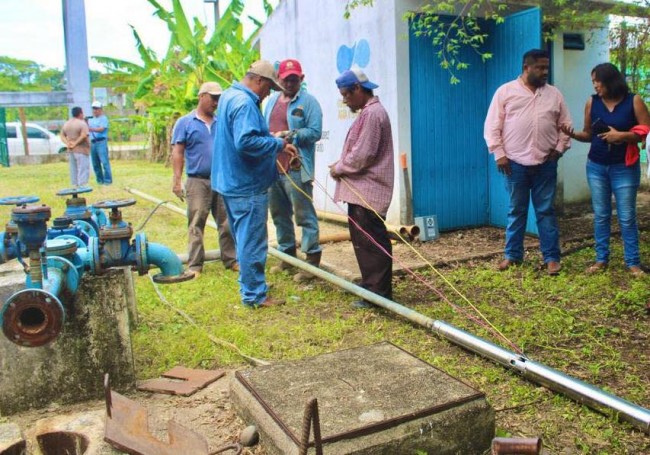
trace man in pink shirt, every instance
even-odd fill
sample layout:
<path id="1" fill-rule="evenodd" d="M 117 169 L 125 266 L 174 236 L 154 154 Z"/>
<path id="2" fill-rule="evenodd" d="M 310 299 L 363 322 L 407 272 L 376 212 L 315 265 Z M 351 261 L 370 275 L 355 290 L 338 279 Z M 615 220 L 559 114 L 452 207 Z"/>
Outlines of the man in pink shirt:
<path id="1" fill-rule="evenodd" d="M 330 174 L 336 181 L 335 200 L 346 202 L 348 206 L 349 228 L 352 242 L 362 277 L 361 286 L 385 298 L 392 299 L 392 249 L 384 221 L 393 194 L 394 166 L 394 155 L 390 120 L 386 111 L 372 91 L 379 86 L 371 81 L 360 69 L 347 70 L 336 79 L 336 83 L 344 102 L 352 112 L 361 111 L 348 131 L 340 159 L 330 166 Z M 371 304 L 363 300 L 353 303 L 358 308 L 369 308 Z"/>
<path id="2" fill-rule="evenodd" d="M 489 151 L 493 153 L 499 172 L 505 175 L 506 185 L 510 200 L 506 232 L 505 259 L 497 267 L 502 271 L 522 262 L 524 257 L 523 245 L 530 199 L 535 211 L 542 255 L 549 274 L 556 275 L 561 270 L 560 261 L 559 232 L 554 207 L 557 177 L 557 162 L 570 145 L 570 138 L 559 130 L 562 125 L 571 126 L 571 118 L 562 95 L 555 87 L 547 84 L 550 63 L 547 51 L 534 49 L 525 53 L 523 57 L 523 73 L 515 80 L 498 87 L 490 105 L 484 127 L 484 135 Z"/>

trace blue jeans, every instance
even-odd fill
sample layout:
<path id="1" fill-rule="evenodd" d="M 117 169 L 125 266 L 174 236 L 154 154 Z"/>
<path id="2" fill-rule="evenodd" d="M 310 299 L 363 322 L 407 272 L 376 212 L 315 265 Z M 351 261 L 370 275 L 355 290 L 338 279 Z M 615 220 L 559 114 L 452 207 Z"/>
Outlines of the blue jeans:
<path id="1" fill-rule="evenodd" d="M 625 264 L 629 267 L 640 265 L 639 246 L 639 236 L 636 215 L 636 202 L 637 192 L 640 182 L 640 166 L 638 162 L 634 165 L 629 167 L 623 163 L 611 165 L 601 165 L 588 160 L 586 165 L 587 179 L 591 191 L 592 205 L 594 213 L 594 230 L 596 257 L 596 261 L 605 263 L 609 262 L 612 207 L 612 193 L 616 200 L 617 214 L 623 242 Z"/>
<path id="2" fill-rule="evenodd" d="M 112 184 L 112 173 L 109 158 L 107 139 L 99 142 L 91 143 L 91 157 L 93 169 L 96 176 L 97 184 Z"/>
<path id="3" fill-rule="evenodd" d="M 301 249 L 304 253 L 309 254 L 317 253 L 321 251 L 319 243 L 319 227 L 316 212 L 312 202 L 313 182 L 301 182 L 301 171 L 289 171 L 289 178 L 282 174 L 269 190 L 269 200 L 270 212 L 275 226 L 279 250 L 288 254 L 295 253 L 296 241 L 293 219 L 295 210 L 296 224 L 302 228 Z M 293 186 L 295 184 L 310 197 L 309 198 Z"/>
<path id="4" fill-rule="evenodd" d="M 257 194 L 257 195 L 241 197 L 223 196 L 231 229 L 235 242 L 236 253 L 240 268 L 239 279 L 241 299 L 244 305 L 254 307 L 264 302 L 268 289 L 265 279 L 265 270 L 268 248 L 267 222 L 268 212 L 268 193 Z"/>
<path id="5" fill-rule="evenodd" d="M 539 234 L 540 248 L 545 262 L 560 262 L 559 232 L 554 207 L 557 177 L 557 160 L 549 161 L 538 165 L 526 166 L 510 161 L 511 175 L 506 177 L 506 188 L 509 194 L 509 210 L 507 219 L 505 257 L 513 261 L 522 261 L 524 256 L 524 239 L 527 220 L 529 203 L 531 199 L 535 214 Z"/>

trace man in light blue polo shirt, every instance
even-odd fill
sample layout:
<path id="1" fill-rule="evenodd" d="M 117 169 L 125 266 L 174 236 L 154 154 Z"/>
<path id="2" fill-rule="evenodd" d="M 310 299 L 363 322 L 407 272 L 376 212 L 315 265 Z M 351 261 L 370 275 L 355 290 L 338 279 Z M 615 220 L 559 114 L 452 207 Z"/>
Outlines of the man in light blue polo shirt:
<path id="1" fill-rule="evenodd" d="M 210 180 L 216 125 L 214 115 L 222 90 L 217 82 L 206 82 L 199 88 L 197 109 L 177 120 L 172 133 L 172 143 L 173 193 L 182 200 L 187 197 L 188 239 L 188 268 L 198 277 L 202 272 L 205 254 L 203 240 L 205 227 L 209 214 L 213 216 L 218 228 L 221 259 L 225 267 L 235 271 L 239 270 L 236 258 L 234 241 L 230 231 L 223 199 L 219 193 L 212 191 Z M 184 190 L 182 185 L 183 167 L 186 168 L 187 176 Z"/>
<path id="2" fill-rule="evenodd" d="M 242 303 L 249 308 L 267 307 L 282 304 L 282 300 L 269 298 L 268 289 L 265 279 L 265 267 L 268 249 L 267 221 L 268 213 L 268 189 L 278 177 L 276 161 L 279 152 L 283 149 L 294 155 L 298 152 L 286 139 L 276 138 L 271 135 L 259 106 L 262 100 L 270 94 L 271 88 L 282 89 L 273 65 L 267 61 L 259 60 L 251 65 L 242 81 L 233 83 L 221 96 L 217 113 L 217 129 L 212 167 L 212 189 L 223 195 L 231 228 L 235 238 L 237 257 L 240 267 L 239 283 Z"/>
<path id="3" fill-rule="evenodd" d="M 109 122 L 106 116 L 103 112 L 103 104 L 97 100 L 92 103 L 92 116 L 88 120 L 91 144 L 91 160 L 96 179 L 98 184 L 108 185 L 112 184 L 112 174 L 109 160 L 108 145 L 108 134 Z"/>

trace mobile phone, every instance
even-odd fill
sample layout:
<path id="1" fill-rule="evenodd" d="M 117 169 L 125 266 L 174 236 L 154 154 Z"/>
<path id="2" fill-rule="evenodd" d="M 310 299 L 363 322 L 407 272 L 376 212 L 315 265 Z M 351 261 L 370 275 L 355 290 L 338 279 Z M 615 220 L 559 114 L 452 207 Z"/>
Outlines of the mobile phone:
<path id="1" fill-rule="evenodd" d="M 610 130 L 610 128 L 602 119 L 598 118 L 592 123 L 592 133 L 596 135 L 598 135 L 606 132 Z"/>

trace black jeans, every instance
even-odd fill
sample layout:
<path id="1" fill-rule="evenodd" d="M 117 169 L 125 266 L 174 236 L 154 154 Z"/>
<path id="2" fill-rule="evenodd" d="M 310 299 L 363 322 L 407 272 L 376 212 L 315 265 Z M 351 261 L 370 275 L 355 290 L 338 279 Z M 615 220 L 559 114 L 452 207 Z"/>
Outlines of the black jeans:
<path id="1" fill-rule="evenodd" d="M 361 206 L 348 203 L 348 216 L 357 223 L 349 222 L 349 229 L 354 250 L 361 273 L 361 287 L 373 292 L 385 298 L 392 299 L 392 258 L 385 253 L 392 255 L 392 248 L 384 221 L 373 212 Z M 383 251 L 369 239 L 368 235 L 382 247 L 387 252 Z M 361 228 L 364 232 L 359 229 L 356 224 Z"/>

